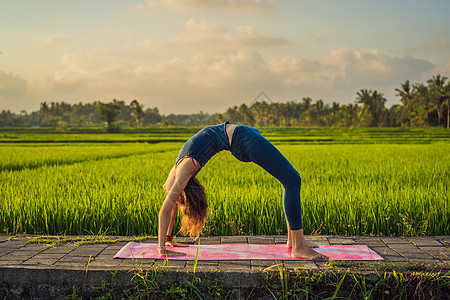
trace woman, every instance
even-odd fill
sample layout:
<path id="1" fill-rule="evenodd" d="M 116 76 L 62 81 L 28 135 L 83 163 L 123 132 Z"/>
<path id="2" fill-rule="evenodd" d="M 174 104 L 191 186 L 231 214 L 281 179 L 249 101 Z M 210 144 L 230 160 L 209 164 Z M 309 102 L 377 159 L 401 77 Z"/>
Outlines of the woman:
<path id="1" fill-rule="evenodd" d="M 227 121 L 221 124 L 205 127 L 187 141 L 180 150 L 175 165 L 172 169 L 164 185 L 164 189 L 167 195 L 159 213 L 159 242 L 158 249 L 161 256 L 174 256 L 185 255 L 182 252 L 167 250 L 165 245 L 174 246 L 183 246 L 171 240 L 171 234 L 179 203 L 183 216 L 181 223 L 181 233 L 188 233 L 192 236 L 199 236 L 207 216 L 207 203 L 204 189 L 195 177 L 196 175 L 212 156 L 223 150 L 229 150 L 240 161 L 256 163 L 282 183 L 284 187 L 284 209 L 288 227 L 288 238 L 287 247 L 292 248 L 292 257 L 298 257 L 312 259 L 327 259 L 327 257 L 311 249 L 318 246 L 306 241 L 303 235 L 303 228 L 301 214 L 300 191 L 301 179 L 298 173 L 284 156 L 266 139 L 255 128 L 231 124 Z"/>

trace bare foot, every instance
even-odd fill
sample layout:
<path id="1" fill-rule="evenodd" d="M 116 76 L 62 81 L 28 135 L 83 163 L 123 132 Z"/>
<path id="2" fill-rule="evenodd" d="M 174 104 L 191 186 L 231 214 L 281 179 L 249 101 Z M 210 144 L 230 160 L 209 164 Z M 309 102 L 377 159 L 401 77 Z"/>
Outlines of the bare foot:
<path id="1" fill-rule="evenodd" d="M 189 245 L 187 244 L 177 242 L 172 240 L 173 241 L 166 241 L 165 245 L 167 246 L 176 247 L 189 247 Z"/>
<path id="2" fill-rule="evenodd" d="M 305 258 L 315 260 L 326 260 L 329 258 L 328 257 L 313 250 L 309 247 L 305 247 L 305 248 L 296 249 L 292 249 L 292 251 L 291 256 L 294 258 Z"/>
<path id="3" fill-rule="evenodd" d="M 318 248 L 319 246 L 319 245 L 310 241 L 306 240 L 306 245 L 307 243 L 308 247 L 313 248 Z"/>
<path id="4" fill-rule="evenodd" d="M 308 247 L 311 248 L 317 248 L 320 246 L 316 244 L 307 240 L 305 240 Z M 288 241 L 286 245 L 288 249 L 289 248 L 292 248 L 292 241 Z"/>

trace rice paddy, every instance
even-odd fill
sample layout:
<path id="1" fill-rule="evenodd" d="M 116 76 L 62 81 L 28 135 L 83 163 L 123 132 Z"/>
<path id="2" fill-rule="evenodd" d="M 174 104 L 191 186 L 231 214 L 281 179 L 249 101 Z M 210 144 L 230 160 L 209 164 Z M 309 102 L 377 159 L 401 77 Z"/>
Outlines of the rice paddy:
<path id="1" fill-rule="evenodd" d="M 141 143 L 146 139 L 154 141 L 159 137 L 171 141 L 170 132 L 150 134 L 138 133 L 140 137 L 124 134 L 113 143 L 104 143 L 104 140 L 118 137 L 93 133 L 69 143 L 55 134 L 43 133 L 39 136 L 28 132 L 19 139 L 25 142 L 0 143 L 0 229 L 7 233 L 52 234 L 66 234 L 157 235 L 158 213 L 165 196 L 162 186 L 183 142 Z M 398 130 L 377 138 L 367 138 L 367 131 L 352 132 L 350 144 L 345 132 L 338 136 L 335 130 L 316 132 L 309 143 L 306 133 L 268 129 L 264 133 L 292 163 L 302 177 L 302 198 L 303 222 L 306 234 L 387 235 L 450 235 L 449 197 L 450 159 L 449 133 L 445 131 L 425 131 L 425 136 Z M 209 201 L 210 214 L 204 230 L 204 235 L 285 234 L 287 229 L 283 209 L 281 184 L 255 164 L 240 162 L 225 150 L 215 156 L 196 177 L 205 185 Z M 186 140 L 190 134 L 177 130 L 173 136 Z M 80 139 L 98 141 L 80 143 Z M 178 217 L 174 229 L 180 228 Z M 335 141 L 326 143 L 327 137 Z M 4 137 L 15 132 L 8 132 Z"/>

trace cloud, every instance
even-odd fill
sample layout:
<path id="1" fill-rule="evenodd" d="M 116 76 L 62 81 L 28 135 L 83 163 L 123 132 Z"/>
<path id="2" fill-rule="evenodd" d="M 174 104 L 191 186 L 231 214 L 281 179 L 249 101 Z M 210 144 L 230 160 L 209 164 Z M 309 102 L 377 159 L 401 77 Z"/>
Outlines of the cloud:
<path id="1" fill-rule="evenodd" d="M 286 87 L 291 87 L 310 86 L 325 88 L 331 85 L 335 77 L 337 71 L 337 67 L 322 64 L 316 60 L 309 60 L 298 57 L 288 57 L 284 57 L 270 60 L 268 64 L 268 69 L 280 78 Z"/>
<path id="2" fill-rule="evenodd" d="M 450 79 L 450 59 L 447 60 L 447 61 L 439 65 L 436 65 L 433 69 L 428 72 L 427 71 L 427 75 L 428 79 L 435 75 L 441 74 L 439 75 L 444 76 Z"/>
<path id="3" fill-rule="evenodd" d="M 0 70 L 0 97 L 3 99 L 13 98 L 17 96 L 25 95 L 27 88 L 27 84 L 25 80 L 19 76 L 11 73 L 7 73 Z"/>
<path id="4" fill-rule="evenodd" d="M 347 61 L 347 57 L 341 61 L 341 73 L 335 78 L 335 88 L 347 88 L 356 86 L 365 87 L 387 85 L 396 82 L 400 83 L 407 79 L 412 81 L 421 79 L 422 75 L 433 68 L 433 64 L 426 60 L 415 58 L 411 56 L 401 57 L 390 57 L 380 53 L 376 50 L 372 49 L 367 49 L 360 52 L 354 51 L 351 53 L 352 59 Z"/>
<path id="5" fill-rule="evenodd" d="M 448 40 L 444 38 L 441 38 L 438 42 L 438 48 L 445 49 L 447 49 L 449 46 L 450 45 Z"/>
<path id="6" fill-rule="evenodd" d="M 409 56 L 403 57 L 391 57 L 373 49 L 366 49 L 359 51 L 348 48 L 341 48 L 330 52 L 314 60 L 309 60 L 299 57 L 283 57 L 270 60 L 267 67 L 281 79 L 285 89 L 290 92 L 301 91 L 305 95 L 331 100 L 335 99 L 346 102 L 353 101 L 355 92 L 364 88 L 378 89 L 392 99 L 394 95 L 394 87 L 399 85 L 406 80 L 417 81 L 423 80 L 434 67 L 431 62 Z M 447 66 L 442 66 L 443 69 L 450 66 L 450 61 Z"/>
<path id="7" fill-rule="evenodd" d="M 212 24 L 203 19 L 190 19 L 185 25 L 183 29 L 179 32 L 178 36 L 168 39 L 167 44 L 171 46 L 182 47 L 193 50 L 196 52 L 200 51 L 207 52 L 214 51 L 218 53 L 233 51 L 237 48 L 256 47 L 266 47 L 284 45 L 290 43 L 288 39 L 276 37 L 269 37 L 258 31 L 255 27 L 250 25 L 237 27 L 235 30 L 229 30 L 218 24 Z"/>
<path id="8" fill-rule="evenodd" d="M 274 74 L 267 68 L 267 64 L 256 50 L 242 49 L 229 54 L 213 58 L 201 55 L 197 55 L 187 58 L 175 57 L 168 60 L 147 65 L 141 65 L 125 60 L 116 60 L 104 55 L 102 51 L 77 51 L 65 54 L 61 59 L 62 69 L 54 73 L 51 77 L 33 81 L 33 89 L 38 91 L 49 101 L 80 101 L 109 100 L 113 98 L 124 99 L 138 99 L 148 107 L 158 106 L 164 112 L 170 112 L 221 111 L 226 109 L 230 105 L 247 100 L 266 87 L 282 85 Z"/>
<path id="9" fill-rule="evenodd" d="M 222 112 L 231 106 L 250 101 L 261 91 L 265 91 L 276 101 L 299 99 L 306 96 L 327 101 L 353 102 L 357 91 L 364 88 L 380 90 L 389 100 L 395 100 L 395 88 L 408 79 L 414 82 L 427 79 L 436 74 L 448 76 L 450 71 L 450 60 L 440 66 L 433 66 L 430 62 L 409 56 L 401 57 L 389 56 L 373 49 L 366 49 L 359 51 L 348 48 L 337 49 L 314 59 L 307 59 L 300 56 L 284 56 L 265 60 L 254 47 L 236 47 L 230 47 L 225 51 L 213 48 L 188 55 L 154 59 L 151 53 L 155 46 L 151 41 L 133 41 L 113 49 L 85 50 L 75 51 L 62 55 L 60 60 L 61 68 L 50 75 L 26 80 L 18 75 L 0 72 L 0 98 L 4 107 L 11 108 L 32 98 L 38 110 L 38 101 L 109 101 L 114 98 L 126 100 L 137 99 L 148 107 L 157 107 L 164 113 L 185 113 L 202 111 L 213 112 Z M 240 44 L 238 30 L 227 30 L 219 26 L 197 22 L 191 25 L 195 28 L 205 27 L 203 33 L 193 38 L 207 44 L 213 37 L 222 41 L 228 38 L 228 43 Z M 135 54 L 142 51 L 149 55 L 143 59 L 137 59 Z M 20 102 L 5 102 L 6 98 L 15 99 Z M 33 96 L 27 91 L 32 91 Z"/>
<path id="10" fill-rule="evenodd" d="M 139 3 L 135 5 L 131 5 L 127 8 L 132 12 L 137 13 L 154 12 L 161 8 L 169 9 L 175 12 L 185 14 L 200 11 L 213 11 L 231 14 L 255 14 L 276 15 L 278 12 L 276 6 L 265 0 L 147 0 L 147 1 Z"/>
<path id="11" fill-rule="evenodd" d="M 47 50 L 58 47 L 66 45 L 70 43 L 71 39 L 60 37 L 54 36 L 50 36 L 45 38 L 39 39 L 34 42 L 34 48 L 40 50 Z"/>
<path id="12" fill-rule="evenodd" d="M 28 108 L 26 102 L 29 100 L 28 87 L 26 80 L 19 76 L 11 73 L 7 73 L 3 71 L 0 71 L 0 110 L 8 110 L 17 107 L 21 109 Z"/>

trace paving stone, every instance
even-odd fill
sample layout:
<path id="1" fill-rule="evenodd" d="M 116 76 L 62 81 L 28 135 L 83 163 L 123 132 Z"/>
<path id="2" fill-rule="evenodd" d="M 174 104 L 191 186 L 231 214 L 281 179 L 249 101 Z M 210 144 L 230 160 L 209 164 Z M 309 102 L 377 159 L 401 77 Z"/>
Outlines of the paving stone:
<path id="1" fill-rule="evenodd" d="M 284 263 L 285 267 L 289 269 L 301 269 L 299 270 L 306 269 L 318 269 L 318 268 L 314 261 L 303 261 L 286 260 Z"/>
<path id="2" fill-rule="evenodd" d="M 118 250 L 105 250 L 101 252 L 96 256 L 96 258 L 99 257 L 108 257 L 112 258 L 117 254 Z"/>
<path id="3" fill-rule="evenodd" d="M 402 255 L 408 259 L 417 259 L 432 260 L 436 260 L 438 259 L 432 256 L 427 253 L 406 253 Z"/>
<path id="4" fill-rule="evenodd" d="M 60 245 L 53 247 L 47 247 L 42 253 L 50 254 L 51 253 L 69 253 L 78 248 L 79 246 L 71 244 L 62 244 L 64 245 Z"/>
<path id="5" fill-rule="evenodd" d="M 418 247 L 411 243 L 410 242 L 406 243 L 389 243 L 389 242 L 385 245 L 391 248 L 400 249 L 419 249 Z"/>
<path id="6" fill-rule="evenodd" d="M 383 257 L 386 261 L 406 261 L 406 259 L 401 255 L 395 251 L 387 247 L 379 247 L 373 246 L 372 249 L 373 250 Z"/>
<path id="7" fill-rule="evenodd" d="M 150 238 L 140 241 L 143 243 L 158 243 L 158 239 L 157 237 L 155 238 Z"/>
<path id="8" fill-rule="evenodd" d="M 197 268 L 208 269 L 218 269 L 219 267 L 219 261 L 198 261 L 197 264 Z M 192 261 L 187 261 L 186 263 L 186 267 L 193 268 L 194 262 Z"/>
<path id="9" fill-rule="evenodd" d="M 96 261 L 97 260 L 101 260 L 114 259 L 114 254 L 100 253 L 99 255 L 95 256 Z"/>
<path id="10" fill-rule="evenodd" d="M 328 238 L 330 245 L 353 245 L 357 243 L 352 239 L 349 239 L 333 238 Z"/>
<path id="11" fill-rule="evenodd" d="M 381 255 L 386 254 L 390 254 L 394 253 L 398 254 L 397 252 L 390 248 L 386 246 L 371 246 L 370 248 L 376 252 Z"/>
<path id="12" fill-rule="evenodd" d="M 186 265 L 186 261 L 172 260 L 156 260 L 153 265 L 156 266 L 160 267 L 175 268 L 175 269 L 179 268 L 183 269 Z"/>
<path id="13" fill-rule="evenodd" d="M 306 238 L 306 240 L 314 243 L 318 245 L 330 245 L 330 243 L 327 238 L 319 239 L 312 239 Z"/>
<path id="14" fill-rule="evenodd" d="M 250 260 L 241 260 L 233 261 L 229 260 L 231 261 L 219 261 L 219 267 L 221 271 L 238 270 L 242 270 L 240 271 L 246 272 L 251 270 Z"/>
<path id="15" fill-rule="evenodd" d="M 258 269 L 273 268 L 282 267 L 283 263 L 282 261 L 268 260 L 251 260 L 250 263 L 252 269 Z"/>
<path id="16" fill-rule="evenodd" d="M 36 266 L 43 265 L 52 265 L 56 263 L 59 259 L 57 258 L 46 258 L 44 259 L 40 258 L 36 258 L 34 257 L 27 260 L 26 260 L 21 264 L 26 265 L 32 265 Z"/>
<path id="17" fill-rule="evenodd" d="M 377 237 L 375 238 L 356 238 L 355 240 L 357 244 L 370 246 L 373 245 L 384 245 L 384 244 L 381 240 L 381 238 Z"/>
<path id="18" fill-rule="evenodd" d="M 247 244 L 248 242 L 248 238 L 246 237 L 237 236 L 233 236 L 231 237 L 222 237 L 221 240 L 221 244 Z"/>
<path id="19" fill-rule="evenodd" d="M 221 238 L 219 237 L 209 237 L 207 238 L 201 238 L 200 243 L 202 245 L 207 245 L 220 244 L 221 242 Z"/>
<path id="20" fill-rule="evenodd" d="M 61 262 L 67 262 L 82 263 L 86 263 L 90 260 L 88 259 L 92 259 L 92 257 L 86 256 L 70 256 L 68 255 L 63 257 L 58 261 Z"/>
<path id="21" fill-rule="evenodd" d="M 51 266 L 57 267 L 61 267 L 71 269 L 85 269 L 87 265 L 87 261 L 85 262 L 71 262 L 57 261 Z"/>
<path id="22" fill-rule="evenodd" d="M 47 249 L 48 247 L 47 245 L 37 244 L 27 244 L 22 247 L 17 249 L 16 251 L 43 251 Z"/>
<path id="23" fill-rule="evenodd" d="M 101 253 L 106 247 L 106 245 L 100 245 L 102 246 L 95 245 L 97 246 L 80 246 L 79 248 L 75 249 L 72 251 L 70 253 L 71 256 L 93 256 L 93 257 Z"/>
<path id="24" fill-rule="evenodd" d="M 413 257 L 407 259 L 407 262 L 411 264 L 418 264 L 431 265 L 435 262 L 439 262 L 439 260 L 431 257 Z"/>
<path id="25" fill-rule="evenodd" d="M 6 250 L 1 249 L 3 250 L 0 250 L 0 257 L 1 257 L 8 254 L 12 252 L 14 250 L 8 249 L 4 249 Z"/>
<path id="26" fill-rule="evenodd" d="M 111 251 L 111 252 L 113 251 L 117 252 L 124 247 L 119 245 L 113 244 L 115 245 L 109 245 L 105 248 L 104 248 L 102 252 Z"/>
<path id="27" fill-rule="evenodd" d="M 174 239 L 179 242 L 181 242 L 189 244 L 197 244 L 198 242 L 199 241 L 190 237 L 175 237 Z M 200 245 L 204 239 L 207 239 L 205 238 L 200 238 Z M 156 241 L 155 243 L 157 243 Z"/>
<path id="28" fill-rule="evenodd" d="M 23 251 L 23 253 L 13 252 L 12 252 L 1 257 L 0 258 L 1 261 L 7 260 L 5 261 L 12 260 L 25 260 L 30 258 L 34 256 L 37 253 L 33 252 Z"/>
<path id="29" fill-rule="evenodd" d="M 152 267 L 159 267 L 159 266 L 154 264 L 159 260 L 149 259 L 134 259 L 136 260 L 123 259 L 119 265 L 119 267 L 130 270 L 135 270 L 148 269 Z"/>
<path id="30" fill-rule="evenodd" d="M 381 239 L 384 243 L 389 244 L 410 244 L 412 243 L 405 238 L 403 237 L 382 237 Z"/>
<path id="31" fill-rule="evenodd" d="M 95 259 L 95 260 L 90 262 L 89 265 L 89 266 L 96 267 L 110 267 L 119 266 L 122 262 L 123 261 L 117 260 L 112 260 L 114 259 L 108 260 L 99 260 Z"/>
<path id="32" fill-rule="evenodd" d="M 281 237 L 276 237 L 274 238 L 275 244 L 286 244 L 288 240 L 287 236 L 279 236 Z"/>
<path id="33" fill-rule="evenodd" d="M 450 263 L 446 263 L 441 261 L 438 262 L 434 264 L 435 269 L 441 271 L 442 273 L 446 273 L 445 269 L 446 270 L 450 270 Z"/>
<path id="34" fill-rule="evenodd" d="M 310 235 L 304 235 L 305 239 L 310 240 L 328 240 L 329 238 L 338 237 L 345 238 L 349 238 L 351 237 L 335 236 L 326 236 Z"/>
<path id="35" fill-rule="evenodd" d="M 254 237 L 249 237 L 248 239 L 248 243 L 251 244 L 267 244 L 271 245 L 275 244 L 275 242 L 273 238 Z"/>
<path id="36" fill-rule="evenodd" d="M 449 248 L 441 247 L 420 247 L 420 249 L 435 257 L 442 258 L 446 258 L 446 257 L 450 258 L 450 250 Z"/>
<path id="37" fill-rule="evenodd" d="M 431 246 L 442 247 L 443 245 L 443 244 L 431 237 L 408 237 L 408 240 L 412 242 L 415 245 L 421 247 L 433 247 Z"/>
<path id="38" fill-rule="evenodd" d="M 19 265 L 25 260 L 29 258 L 13 258 L 15 259 L 5 260 L 0 260 L 0 266 L 4 266 Z"/>
<path id="39" fill-rule="evenodd" d="M 331 268 L 328 265 L 328 261 L 314 261 L 314 262 L 317 267 L 317 269 L 322 270 L 327 270 Z"/>
<path id="40" fill-rule="evenodd" d="M 1 245 L 4 245 L 11 249 L 17 249 L 22 247 L 26 245 L 27 244 L 27 240 L 14 240 L 12 241 L 8 241 Z"/>
<path id="41" fill-rule="evenodd" d="M 86 270 L 90 256 L 89 268 L 97 270 L 118 270 L 129 271 L 152 268 L 150 267 L 163 268 L 172 271 L 193 272 L 194 261 L 157 260 L 131 259 L 113 259 L 113 257 L 126 243 L 85 245 L 65 244 L 54 247 L 26 243 L 30 238 L 20 237 L 14 241 L 5 241 L 0 244 L 0 266 L 23 268 L 44 268 Z M 404 271 L 411 272 L 416 268 L 430 270 L 450 269 L 450 237 L 373 237 L 365 236 L 361 237 L 345 236 L 306 236 L 307 240 L 319 244 L 366 244 L 386 260 L 378 262 L 361 262 L 356 271 L 361 272 L 377 270 L 372 264 L 380 264 L 380 269 L 385 264 Z M 290 269 L 313 269 L 327 270 L 326 261 L 296 261 L 288 260 L 284 261 L 248 260 L 246 261 L 201 261 L 197 263 L 196 271 L 207 272 L 215 271 L 244 273 L 257 272 L 262 269 L 272 270 L 276 272 L 283 267 Z M 238 243 L 269 244 L 284 244 L 287 240 L 287 235 L 274 235 L 272 236 L 203 237 L 200 239 L 200 244 Z M 157 239 L 148 239 L 147 242 L 155 242 Z M 194 243 L 192 239 L 185 240 Z"/>
<path id="42" fill-rule="evenodd" d="M 450 268 L 450 259 L 440 259 L 441 262 L 449 266 Z"/>
<path id="43" fill-rule="evenodd" d="M 109 245 L 113 245 L 122 247 L 129 243 L 128 241 L 119 241 L 117 242 L 113 243 L 115 244 L 104 244 L 108 246 Z"/>

